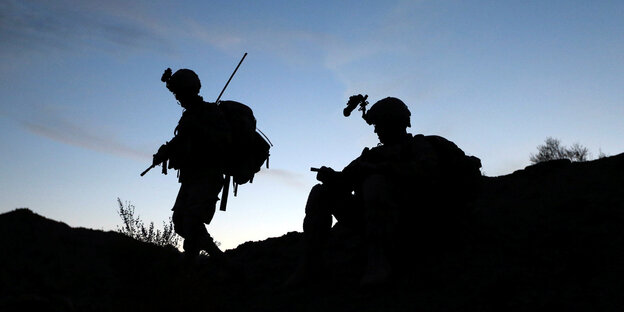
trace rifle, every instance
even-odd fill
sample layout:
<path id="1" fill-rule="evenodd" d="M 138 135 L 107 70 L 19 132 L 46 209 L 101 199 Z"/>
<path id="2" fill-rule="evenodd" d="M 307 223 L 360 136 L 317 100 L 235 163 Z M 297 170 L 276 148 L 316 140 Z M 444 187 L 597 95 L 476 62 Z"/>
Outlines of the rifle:
<path id="1" fill-rule="evenodd" d="M 163 174 L 167 175 L 167 160 L 165 160 L 161 163 L 162 167 L 162 174 Z M 140 176 L 143 176 L 149 171 L 159 164 L 154 164 L 152 165 L 140 174 Z"/>

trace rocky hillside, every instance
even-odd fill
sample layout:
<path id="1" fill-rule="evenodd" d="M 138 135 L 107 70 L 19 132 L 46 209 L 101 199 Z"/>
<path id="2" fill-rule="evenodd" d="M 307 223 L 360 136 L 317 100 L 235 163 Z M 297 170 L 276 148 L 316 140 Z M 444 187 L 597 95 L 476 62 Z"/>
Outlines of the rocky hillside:
<path id="1" fill-rule="evenodd" d="M 449 223 L 447 219 L 428 221 L 431 230 L 402 240 L 398 248 L 395 280 L 382 287 L 364 289 L 359 286 L 363 263 L 359 239 L 339 227 L 335 228 L 326 259 L 329 265 L 312 283 L 302 287 L 283 287 L 284 283 L 297 264 L 301 234 L 296 232 L 258 242 L 248 242 L 226 253 L 236 266 L 226 271 L 208 259 L 199 263 L 188 263 L 174 250 L 135 241 L 118 233 L 71 227 L 35 214 L 27 209 L 20 209 L 0 215 L 0 243 L 3 250 L 0 256 L 0 311 L 20 311 L 30 308 L 52 311 L 82 311 L 179 310 L 192 308 L 197 311 L 522 311 L 549 310 L 580 311 L 624 311 L 624 173 L 624 154 L 615 156 L 584 163 L 554 161 L 529 167 L 505 176 L 483 178 L 482 191 L 470 215 Z"/>

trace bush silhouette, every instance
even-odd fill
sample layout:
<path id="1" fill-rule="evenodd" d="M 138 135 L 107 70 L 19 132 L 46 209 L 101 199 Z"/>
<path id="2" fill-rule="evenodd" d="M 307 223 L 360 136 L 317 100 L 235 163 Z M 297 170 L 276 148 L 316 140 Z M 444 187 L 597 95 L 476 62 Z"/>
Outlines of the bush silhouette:
<path id="1" fill-rule="evenodd" d="M 124 205 L 121 200 L 117 198 L 119 208 L 117 212 L 121 218 L 123 223 L 122 226 L 117 226 L 117 232 L 124 234 L 137 240 L 162 246 L 172 246 L 178 249 L 180 238 L 174 231 L 173 223 L 171 217 L 169 219 L 169 223 L 163 222 L 163 230 L 155 229 L 153 221 L 147 227 L 137 214 L 135 217 L 135 207 L 128 202 Z"/>
<path id="2" fill-rule="evenodd" d="M 568 159 L 574 162 L 580 162 L 587 161 L 590 155 L 588 148 L 576 143 L 569 147 L 562 146 L 559 140 L 551 137 L 547 137 L 544 144 L 537 147 L 539 153 L 530 155 L 530 161 L 534 164 L 557 159 Z"/>

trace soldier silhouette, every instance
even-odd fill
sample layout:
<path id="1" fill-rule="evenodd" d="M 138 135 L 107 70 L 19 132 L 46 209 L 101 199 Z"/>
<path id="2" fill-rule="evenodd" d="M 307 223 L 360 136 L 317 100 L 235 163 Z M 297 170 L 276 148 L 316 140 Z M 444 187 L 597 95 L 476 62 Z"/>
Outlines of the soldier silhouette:
<path id="1" fill-rule="evenodd" d="M 398 98 L 388 97 L 377 102 L 366 112 L 366 97 L 359 95 L 350 97 L 345 116 L 359 103 L 366 123 L 373 125 L 380 144 L 372 149 L 365 148 L 361 154 L 340 172 L 327 167 L 312 170 L 317 172 L 317 180 L 321 182 L 311 189 L 306 205 L 303 226 L 303 254 L 298 267 L 286 284 L 295 285 L 305 282 L 312 276 L 317 276 L 323 265 L 322 256 L 332 228 L 332 216 L 336 217 L 337 223 L 362 234 L 365 242 L 366 268 L 361 279 L 361 285 L 374 285 L 386 282 L 392 276 L 392 267 L 388 250 L 398 235 L 397 231 L 406 225 L 405 220 L 415 217 L 414 209 L 430 209 L 420 206 L 425 203 L 421 198 L 441 188 L 449 190 L 450 177 L 458 185 L 464 176 L 462 187 L 468 184 L 468 180 L 480 175 L 480 162 L 478 158 L 466 156 L 455 144 L 439 136 L 410 135 L 407 131 L 411 114 L 407 106 Z"/>
<path id="2" fill-rule="evenodd" d="M 184 109 L 183 113 L 174 132 L 175 136 L 168 142 L 160 147 L 157 153 L 153 157 L 152 167 L 158 164 L 163 163 L 163 171 L 167 167 L 179 170 L 179 181 L 181 185 L 173 209 L 173 221 L 175 232 L 184 238 L 183 248 L 186 256 L 192 259 L 196 257 L 202 249 L 206 251 L 213 260 L 224 261 L 224 255 L 206 229 L 205 224 L 210 224 L 215 212 L 219 194 L 224 185 L 224 164 L 228 146 L 231 142 L 228 125 L 216 103 L 205 102 L 199 94 L 201 83 L 196 73 L 188 69 L 180 69 L 171 76 L 171 70 L 167 69 L 163 75 L 162 80 Z"/>

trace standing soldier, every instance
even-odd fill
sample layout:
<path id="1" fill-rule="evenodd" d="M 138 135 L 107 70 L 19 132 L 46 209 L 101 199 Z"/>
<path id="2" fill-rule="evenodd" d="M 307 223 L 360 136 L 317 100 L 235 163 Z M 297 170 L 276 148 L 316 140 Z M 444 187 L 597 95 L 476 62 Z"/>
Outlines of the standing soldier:
<path id="1" fill-rule="evenodd" d="M 161 146 L 158 151 L 153 157 L 152 167 L 162 163 L 163 167 L 173 168 L 179 170 L 179 181 L 181 185 L 173 209 L 173 221 L 175 232 L 184 238 L 183 248 L 186 256 L 193 258 L 197 256 L 201 250 L 205 251 L 214 259 L 222 261 L 224 256 L 206 229 L 205 225 L 210 223 L 214 215 L 218 196 L 224 184 L 224 164 L 226 150 L 231 141 L 228 126 L 216 103 L 205 102 L 199 94 L 201 86 L 199 78 L 191 69 L 180 69 L 171 76 L 171 69 L 167 69 L 163 75 L 162 80 L 184 109 L 183 113 L 174 132 L 175 136 L 167 143 Z"/>

